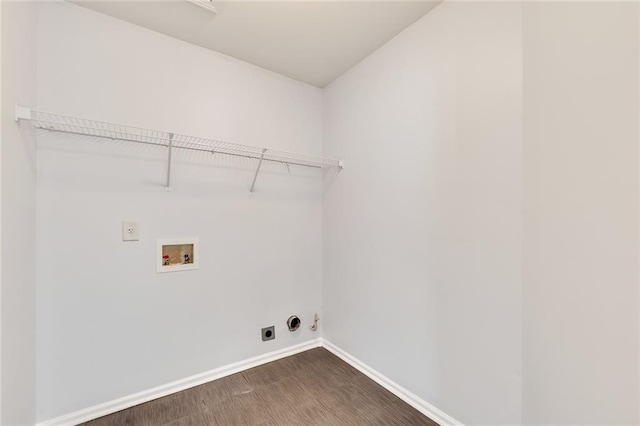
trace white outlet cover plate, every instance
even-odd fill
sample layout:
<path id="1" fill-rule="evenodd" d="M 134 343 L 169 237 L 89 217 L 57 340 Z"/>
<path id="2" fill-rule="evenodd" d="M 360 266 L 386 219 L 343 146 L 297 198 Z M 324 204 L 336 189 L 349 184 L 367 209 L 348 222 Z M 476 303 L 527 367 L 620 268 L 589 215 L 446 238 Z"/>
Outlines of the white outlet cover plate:
<path id="1" fill-rule="evenodd" d="M 139 241 L 139 226 L 138 222 L 132 221 L 122 221 L 122 237 L 123 241 Z"/>

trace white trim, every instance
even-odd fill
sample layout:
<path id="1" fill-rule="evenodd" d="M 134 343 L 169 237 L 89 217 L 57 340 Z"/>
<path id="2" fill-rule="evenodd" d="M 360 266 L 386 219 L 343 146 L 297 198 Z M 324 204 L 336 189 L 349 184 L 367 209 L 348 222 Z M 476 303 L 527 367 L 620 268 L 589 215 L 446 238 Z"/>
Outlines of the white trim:
<path id="1" fill-rule="evenodd" d="M 141 392 L 120 398 L 80 410 L 52 419 L 38 423 L 37 426 L 72 426 L 110 414 L 137 405 L 200 385 L 230 375 L 317 347 L 321 346 L 321 339 L 315 339 L 309 341 L 231 364 L 146 390 Z"/>
<path id="2" fill-rule="evenodd" d="M 463 424 L 437 408 L 401 386 L 345 351 L 324 339 L 321 339 L 321 346 L 325 348 L 364 374 L 408 404 L 442 426 L 463 426 Z"/>
<path id="3" fill-rule="evenodd" d="M 370 378 L 408 404 L 442 426 L 463 426 L 463 424 L 380 373 L 340 348 L 322 338 L 312 340 L 234 363 L 169 383 L 144 391 L 90 407 L 55 418 L 38 423 L 37 426 L 72 426 L 178 392 L 236 373 L 317 347 L 323 347 Z"/>

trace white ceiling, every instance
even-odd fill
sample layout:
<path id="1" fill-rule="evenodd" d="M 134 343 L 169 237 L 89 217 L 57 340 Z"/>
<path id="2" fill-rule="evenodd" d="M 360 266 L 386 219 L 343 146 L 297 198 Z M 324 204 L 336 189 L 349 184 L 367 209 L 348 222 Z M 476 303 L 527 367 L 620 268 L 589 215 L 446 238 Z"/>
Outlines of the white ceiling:
<path id="1" fill-rule="evenodd" d="M 75 1 L 82 6 L 176 38 L 200 46 L 231 56 L 318 87 L 324 87 L 437 5 L 441 0 L 400 1 L 214 1 L 218 15 L 185 1 L 111 1 Z"/>

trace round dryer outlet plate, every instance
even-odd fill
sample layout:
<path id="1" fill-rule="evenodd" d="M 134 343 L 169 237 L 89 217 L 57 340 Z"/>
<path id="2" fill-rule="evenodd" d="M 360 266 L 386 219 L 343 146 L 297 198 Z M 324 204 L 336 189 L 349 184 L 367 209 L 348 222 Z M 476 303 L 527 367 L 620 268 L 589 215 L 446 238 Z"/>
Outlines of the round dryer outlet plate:
<path id="1" fill-rule="evenodd" d="M 300 326 L 301 325 L 301 321 L 297 316 L 293 315 L 287 320 L 287 324 L 289 331 L 293 331 L 297 330 Z"/>

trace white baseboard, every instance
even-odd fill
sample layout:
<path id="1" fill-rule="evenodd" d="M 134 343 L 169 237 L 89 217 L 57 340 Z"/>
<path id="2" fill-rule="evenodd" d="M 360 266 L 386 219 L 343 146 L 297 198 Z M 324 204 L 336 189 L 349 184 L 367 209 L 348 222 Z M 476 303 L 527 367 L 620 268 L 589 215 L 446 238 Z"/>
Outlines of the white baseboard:
<path id="1" fill-rule="evenodd" d="M 38 423 L 37 426 L 72 426 L 110 414 L 140 404 L 178 392 L 233 374 L 317 347 L 321 345 L 321 339 L 313 340 L 234 363 L 156 387 L 134 394 L 120 398 Z"/>
<path id="2" fill-rule="evenodd" d="M 369 366 L 333 344 L 324 339 L 321 339 L 321 346 L 325 348 L 364 374 L 408 404 L 442 426 L 463 426 L 463 424 L 455 419 L 396 383 Z"/>
<path id="3" fill-rule="evenodd" d="M 462 423 L 430 404 L 333 344 L 320 338 L 234 363 L 130 395 L 38 423 L 37 426 L 72 426 L 110 414 L 159 398 L 197 386 L 233 374 L 292 355 L 317 347 L 325 348 L 428 417 L 443 426 L 463 426 Z"/>

